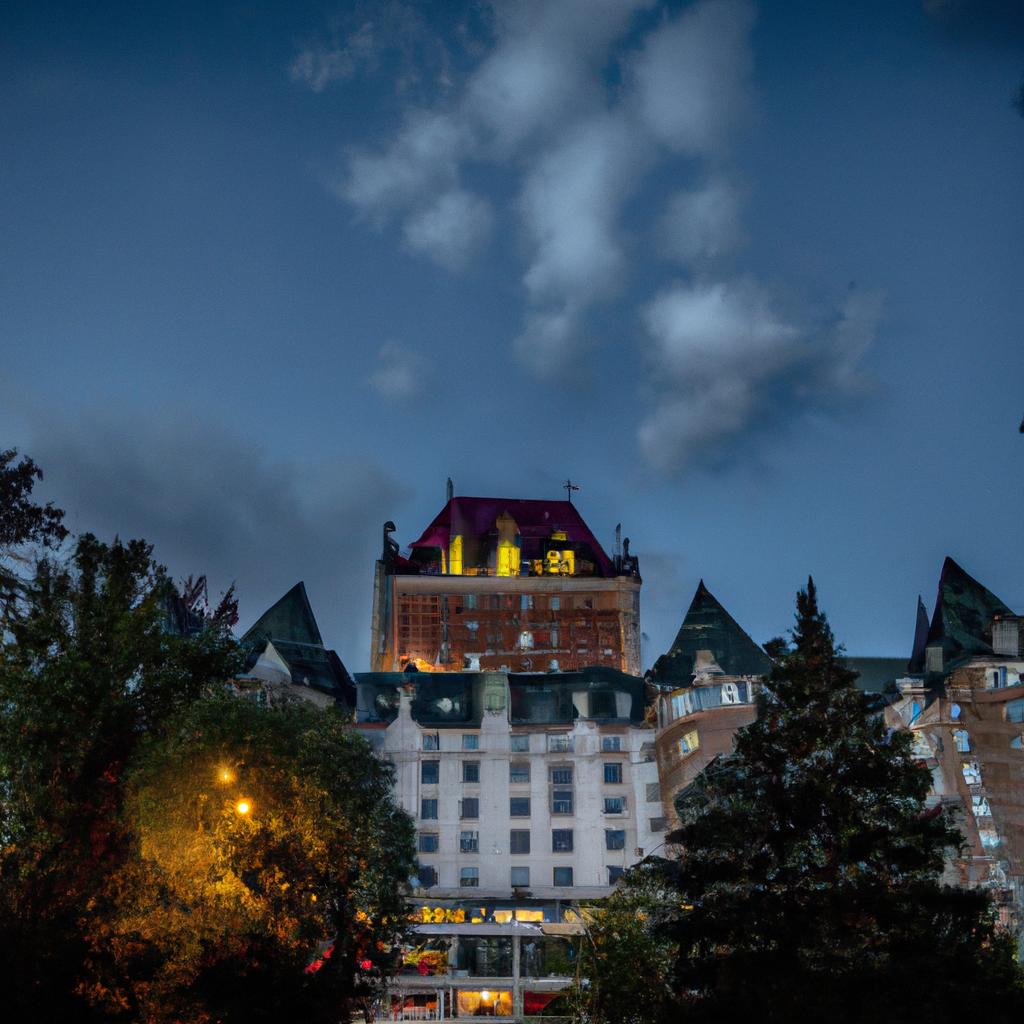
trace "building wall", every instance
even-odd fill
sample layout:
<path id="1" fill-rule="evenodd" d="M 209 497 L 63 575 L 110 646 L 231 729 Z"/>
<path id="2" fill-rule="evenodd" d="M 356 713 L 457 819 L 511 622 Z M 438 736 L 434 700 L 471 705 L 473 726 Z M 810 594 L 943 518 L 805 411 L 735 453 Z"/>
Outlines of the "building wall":
<path id="1" fill-rule="evenodd" d="M 374 590 L 374 626 L 372 640 L 372 667 L 374 671 L 399 671 L 408 663 L 458 670 L 465 667 L 520 672 L 556 670 L 571 671 L 587 666 L 604 665 L 638 676 L 640 672 L 639 577 L 599 577 L 543 576 L 532 577 L 385 575 L 379 563 Z"/>
<path id="2" fill-rule="evenodd" d="M 626 868 L 663 842 L 663 833 L 651 831 L 651 821 L 663 818 L 651 726 L 603 724 L 578 718 L 572 726 L 510 725 L 507 707 L 483 713 L 479 728 L 435 728 L 420 726 L 411 716 L 411 693 L 401 695 L 397 718 L 387 726 L 367 723 L 359 726 L 380 755 L 390 760 L 396 767 L 396 797 L 416 820 L 417 832 L 438 835 L 437 852 L 420 852 L 420 864 L 436 868 L 438 884 L 424 891 L 432 897 L 473 895 L 474 889 L 459 885 L 462 867 L 477 868 L 480 896 L 513 895 L 511 868 L 529 868 L 529 893 L 535 897 L 582 898 L 609 894 L 609 867 Z M 572 814 L 553 813 L 552 788 L 573 789 Z M 510 850 L 510 830 L 530 832 L 530 853 L 513 855 Z M 552 850 L 552 830 L 572 830 L 573 851 Z M 529 783 L 510 783 L 510 763 L 529 763 Z M 478 852 L 465 854 L 460 848 L 460 834 L 465 831 L 478 832 Z M 557 768 L 572 768 L 572 786 L 552 786 L 551 770 Z M 510 815 L 511 797 L 530 797 L 529 817 Z M 572 868 L 572 886 L 555 885 L 555 867 Z M 423 762 L 438 762 L 438 783 L 424 782 Z M 605 797 L 624 797 L 623 813 L 605 813 Z M 624 832 L 622 849 L 607 849 L 607 830 Z M 479 782 L 463 782 L 465 762 L 479 764 Z M 478 800 L 478 818 L 465 818 L 461 802 L 468 798 Z M 605 765 L 618 766 L 622 782 L 605 782 Z M 424 818 L 422 800 L 436 800 L 436 819 Z M 527 751 L 512 751 L 513 737 L 527 737 Z M 571 752 L 549 749 L 563 738 L 571 744 Z M 466 736 L 476 738 L 477 750 L 463 748 Z M 606 740 L 618 740 L 620 751 L 605 750 Z M 424 749 L 436 737 L 440 750 Z"/>

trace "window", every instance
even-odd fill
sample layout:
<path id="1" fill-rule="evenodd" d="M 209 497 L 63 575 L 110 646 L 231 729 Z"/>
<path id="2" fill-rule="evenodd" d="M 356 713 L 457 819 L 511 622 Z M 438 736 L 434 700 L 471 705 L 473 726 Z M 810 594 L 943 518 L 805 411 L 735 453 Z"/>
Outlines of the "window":
<path id="1" fill-rule="evenodd" d="M 1007 703 L 1006 708 L 1006 720 L 1015 723 L 1020 723 L 1024 722 L 1024 699 L 1017 699 Z"/>
<path id="2" fill-rule="evenodd" d="M 479 798 L 465 798 L 460 801 L 460 818 L 467 819 L 475 819 L 479 817 Z"/>
<path id="3" fill-rule="evenodd" d="M 530 766 L 529 762 L 511 762 L 509 768 L 509 780 L 511 784 L 528 784 L 530 781 Z"/>
<path id="4" fill-rule="evenodd" d="M 510 817 L 530 817 L 530 797 L 512 797 L 510 800 Z"/>
<path id="5" fill-rule="evenodd" d="M 428 865 L 420 865 L 417 874 L 422 888 L 428 888 L 437 885 L 437 873 L 435 867 Z"/>
<path id="6" fill-rule="evenodd" d="M 551 813 L 557 815 L 569 815 L 573 814 L 573 790 L 569 789 L 552 789 L 551 806 Z"/>
<path id="7" fill-rule="evenodd" d="M 647 803 L 660 802 L 661 798 L 660 791 L 660 785 L 658 782 L 646 783 L 646 791 L 645 795 Z"/>
<path id="8" fill-rule="evenodd" d="M 534 637 L 532 631 L 527 630 L 523 630 L 519 635 L 517 643 L 519 648 L 523 650 L 533 649 L 534 645 Z"/>
<path id="9" fill-rule="evenodd" d="M 475 750 L 479 749 L 479 736 L 476 734 L 462 734 L 462 749 L 467 750 Z"/>
<path id="10" fill-rule="evenodd" d="M 621 738 L 617 736 L 603 736 L 601 743 L 602 752 L 619 752 L 621 749 Z"/>
<path id="11" fill-rule="evenodd" d="M 422 749 L 426 751 L 436 751 L 440 749 L 439 744 L 439 738 L 438 734 L 423 733 L 422 736 Z"/>
<path id="12" fill-rule="evenodd" d="M 551 596 L 549 604 L 550 610 L 555 611 L 560 610 L 560 596 Z"/>
<path id="13" fill-rule="evenodd" d="M 573 886 L 573 867 L 554 867 L 553 872 L 553 882 L 554 886 L 569 887 Z"/>
<path id="14" fill-rule="evenodd" d="M 529 878 L 529 867 L 519 866 L 517 867 L 512 867 L 510 873 L 510 882 L 512 887 L 528 887 L 530 883 Z"/>
<path id="15" fill-rule="evenodd" d="M 990 817 L 991 813 L 987 798 L 983 795 L 972 795 L 972 811 L 976 817 Z"/>
<path id="16" fill-rule="evenodd" d="M 439 837 L 437 833 L 424 832 L 419 834 L 418 850 L 425 853 L 436 852 L 439 846 Z"/>
<path id="17" fill-rule="evenodd" d="M 625 830 L 618 830 L 605 829 L 606 850 L 623 850 L 625 847 Z"/>
<path id="18" fill-rule="evenodd" d="M 479 852 L 478 831 L 461 831 L 460 836 L 460 853 L 475 853 Z"/>
<path id="19" fill-rule="evenodd" d="M 979 837 L 984 848 L 997 848 L 1000 844 L 1000 839 L 997 832 L 993 829 L 979 829 Z"/>
<path id="20" fill-rule="evenodd" d="M 552 734 L 548 736 L 548 748 L 549 752 L 571 752 L 573 748 L 572 741 L 572 737 L 568 734 Z"/>
<path id="21" fill-rule="evenodd" d="M 650 819 L 649 820 L 649 830 L 653 833 L 659 833 L 667 831 L 667 819 L 664 817 L 655 817 Z"/>
<path id="22" fill-rule="evenodd" d="M 624 869 L 620 866 L 607 866 L 608 876 L 608 885 L 614 885 L 621 878 Z"/>
<path id="23" fill-rule="evenodd" d="M 420 817 L 423 819 L 429 819 L 436 820 L 438 817 L 438 799 L 421 799 L 421 812 Z"/>
<path id="24" fill-rule="evenodd" d="M 625 798 L 621 797 L 604 797 L 604 813 L 609 814 L 622 814 L 625 809 Z"/>
<path id="25" fill-rule="evenodd" d="M 969 785 L 981 785 L 981 775 L 979 763 L 975 761 L 962 762 L 962 771 L 965 782 Z"/>
<path id="26" fill-rule="evenodd" d="M 520 610 L 531 610 L 534 606 L 534 600 L 532 595 L 522 594 L 520 600 Z"/>
<path id="27" fill-rule="evenodd" d="M 969 736 L 966 730 L 953 730 L 953 738 L 957 752 L 970 752 L 970 747 Z"/>
<path id="28" fill-rule="evenodd" d="M 530 830 L 510 830 L 510 845 L 509 843 L 510 854 L 530 854 Z"/>
<path id="29" fill-rule="evenodd" d="M 573 782 L 573 766 L 560 766 L 558 767 L 553 767 L 550 772 L 551 779 L 550 780 L 553 785 L 566 785 L 571 786 Z"/>
<path id="30" fill-rule="evenodd" d="M 992 670 L 991 686 L 995 688 L 1003 688 L 1007 686 L 1007 670 L 1004 665 Z"/>
<path id="31" fill-rule="evenodd" d="M 465 609 L 470 610 L 475 610 L 477 607 L 477 597 L 474 593 L 470 595 L 465 595 L 463 600 Z"/>
<path id="32" fill-rule="evenodd" d="M 572 852 L 573 848 L 573 830 L 570 829 L 552 830 L 552 852 Z"/>
<path id="33" fill-rule="evenodd" d="M 465 761 L 462 765 L 462 781 L 465 783 L 479 783 L 480 779 L 480 763 L 477 761 Z"/>
<path id="34" fill-rule="evenodd" d="M 530 747 L 529 742 L 530 738 L 528 734 L 513 734 L 511 737 L 511 750 L 514 752 L 528 752 Z"/>
<path id="35" fill-rule="evenodd" d="M 435 760 L 421 761 L 421 784 L 437 784 L 439 781 L 439 761 Z"/>
<path id="36" fill-rule="evenodd" d="M 686 755 L 698 749 L 700 745 L 699 735 L 697 730 L 693 730 L 683 735 L 679 741 L 679 749 L 681 754 Z"/>
<path id="37" fill-rule="evenodd" d="M 479 887 L 479 868 L 476 866 L 462 866 L 460 870 L 459 887 Z"/>
<path id="38" fill-rule="evenodd" d="M 622 765 L 618 762 L 614 763 L 604 763 L 604 782 L 607 784 L 621 784 L 622 780 Z"/>
<path id="39" fill-rule="evenodd" d="M 1024 738 L 1021 736 L 1015 736 L 1010 741 L 1010 749 L 1020 750 L 1024 749 Z"/>
<path id="40" fill-rule="evenodd" d="M 734 705 L 740 702 L 739 692 L 736 683 L 723 683 L 721 687 L 721 705 Z"/>

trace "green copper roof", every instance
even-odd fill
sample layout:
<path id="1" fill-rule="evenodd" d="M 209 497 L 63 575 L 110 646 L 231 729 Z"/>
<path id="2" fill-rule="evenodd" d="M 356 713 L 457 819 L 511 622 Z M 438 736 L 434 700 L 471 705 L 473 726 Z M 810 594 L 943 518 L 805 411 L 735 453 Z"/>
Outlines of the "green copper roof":
<path id="1" fill-rule="evenodd" d="M 694 664 L 698 650 L 710 650 L 718 664 L 726 675 L 763 675 L 771 670 L 771 661 L 762 649 L 749 637 L 705 586 L 702 579 L 670 650 L 656 661 L 651 671 L 652 680 L 663 685 L 683 686 L 690 684 L 694 671 Z"/>
<path id="2" fill-rule="evenodd" d="M 324 646 L 303 582 L 300 581 L 259 618 L 242 637 L 242 643 L 247 645 L 257 641 L 278 640 Z"/>
<path id="3" fill-rule="evenodd" d="M 941 572 L 937 598 L 927 638 L 927 646 L 942 645 L 944 666 L 948 669 L 956 663 L 975 655 L 991 654 L 991 623 L 996 614 L 1014 614 L 1006 604 L 971 576 L 951 558 L 947 556 Z"/>

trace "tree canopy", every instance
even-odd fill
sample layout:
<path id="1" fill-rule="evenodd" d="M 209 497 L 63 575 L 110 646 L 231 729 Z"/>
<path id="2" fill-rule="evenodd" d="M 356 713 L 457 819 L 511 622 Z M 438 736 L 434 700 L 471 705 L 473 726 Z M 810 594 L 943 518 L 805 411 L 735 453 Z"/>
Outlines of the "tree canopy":
<path id="1" fill-rule="evenodd" d="M 649 1021 L 672 1019 L 681 1012 L 694 1021 L 752 1016 L 764 1020 L 823 1019 L 858 1022 L 876 1014 L 888 1021 L 947 1019 L 984 1008 L 989 1020 L 1013 1019 L 1022 1009 L 1020 979 L 1009 938 L 997 931 L 986 895 L 941 884 L 945 854 L 962 841 L 947 810 L 927 804 L 931 775 L 912 755 L 910 733 L 890 730 L 869 712 L 818 605 L 813 580 L 799 594 L 792 644 L 774 645 L 776 661 L 758 696 L 756 721 L 737 733 L 734 754 L 714 760 L 675 801 L 682 827 L 670 836 L 679 857 L 653 861 L 627 876 L 627 891 L 644 879 L 655 936 L 675 944 L 671 1001 L 651 1000 Z M 650 898 L 652 871 L 668 895 Z M 595 1017 L 612 1021 L 597 1002 Z"/>

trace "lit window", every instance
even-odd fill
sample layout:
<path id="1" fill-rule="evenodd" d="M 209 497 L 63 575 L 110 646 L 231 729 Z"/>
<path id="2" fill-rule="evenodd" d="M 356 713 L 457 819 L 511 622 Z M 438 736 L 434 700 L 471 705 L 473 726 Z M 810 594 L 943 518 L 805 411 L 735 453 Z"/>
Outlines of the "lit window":
<path id="1" fill-rule="evenodd" d="M 480 779 L 480 763 L 477 761 L 465 761 L 462 766 L 463 770 L 462 782 L 466 783 L 479 783 Z"/>
<path id="2" fill-rule="evenodd" d="M 529 867 L 517 866 L 519 867 L 512 867 L 510 873 L 510 882 L 512 887 L 528 887 L 530 883 L 529 877 L 530 875 Z"/>
<path id="3" fill-rule="evenodd" d="M 734 705 L 740 702 L 739 692 L 736 684 L 731 682 L 722 684 L 721 689 L 721 703 L 724 705 Z"/>
<path id="4" fill-rule="evenodd" d="M 622 765 L 618 762 L 614 763 L 604 763 L 604 782 L 607 784 L 620 784 L 622 781 Z"/>
<path id="5" fill-rule="evenodd" d="M 603 752 L 619 752 L 621 749 L 621 738 L 617 736 L 602 736 L 602 746 L 601 748 Z"/>
<path id="6" fill-rule="evenodd" d="M 475 819 L 479 817 L 479 802 L 478 798 L 465 798 L 459 802 L 460 806 L 460 818 L 467 819 Z"/>
<path id="7" fill-rule="evenodd" d="M 438 851 L 439 841 L 439 837 L 437 833 L 424 832 L 419 834 L 419 838 L 418 851 L 426 853 Z"/>
<path id="8" fill-rule="evenodd" d="M 605 829 L 606 850 L 623 850 L 625 847 L 625 830 L 613 830 Z"/>
<path id="9" fill-rule="evenodd" d="M 463 866 L 460 870 L 460 874 L 459 883 L 460 887 L 479 887 L 479 868 L 475 866 Z"/>
<path id="10" fill-rule="evenodd" d="M 699 734 L 697 730 L 693 730 L 684 734 L 679 741 L 679 749 L 681 754 L 685 755 L 689 754 L 698 749 L 700 745 Z"/>
<path id="11" fill-rule="evenodd" d="M 979 829 L 979 837 L 984 848 L 994 848 L 1000 846 L 1000 839 L 998 833 L 993 829 Z"/>
<path id="12" fill-rule="evenodd" d="M 570 865 L 565 867 L 554 867 L 553 872 L 553 885 L 563 887 L 569 887 L 573 886 L 573 869 Z"/>
<path id="13" fill-rule="evenodd" d="M 552 830 L 552 852 L 572 852 L 573 848 L 573 830 L 569 829 Z"/>
<path id="14" fill-rule="evenodd" d="M 518 643 L 519 648 L 525 650 L 534 648 L 534 640 L 533 633 L 528 630 L 524 630 L 519 634 Z"/>
<path id="15" fill-rule="evenodd" d="M 421 762 L 421 784 L 437 784 L 439 781 L 439 761 L 435 760 L 431 760 Z"/>
<path id="16" fill-rule="evenodd" d="M 604 797 L 604 813 L 609 814 L 623 814 L 625 807 L 625 798 L 621 797 Z"/>
<path id="17" fill-rule="evenodd" d="M 479 849 L 478 831 L 462 831 L 460 834 L 460 853 L 477 853 Z"/>
<path id="18" fill-rule="evenodd" d="M 966 730 L 953 730 L 953 738 L 957 752 L 970 752 L 970 747 L 969 736 Z"/>
<path id="19" fill-rule="evenodd" d="M 987 798 L 983 795 L 972 795 L 972 811 L 976 817 L 990 817 L 991 813 Z"/>
<path id="20" fill-rule="evenodd" d="M 420 816 L 422 819 L 435 820 L 438 818 L 438 799 L 421 799 L 421 812 Z"/>
<path id="21" fill-rule="evenodd" d="M 467 750 L 475 750 L 479 749 L 479 735 L 475 734 L 462 734 L 462 749 Z"/>

